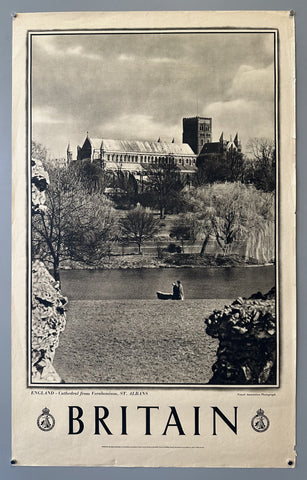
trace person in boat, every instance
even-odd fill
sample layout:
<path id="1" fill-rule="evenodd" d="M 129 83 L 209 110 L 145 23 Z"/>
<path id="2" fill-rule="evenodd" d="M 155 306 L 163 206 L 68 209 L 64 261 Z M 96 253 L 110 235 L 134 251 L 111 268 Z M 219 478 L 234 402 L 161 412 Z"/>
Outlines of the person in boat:
<path id="1" fill-rule="evenodd" d="M 174 282 L 172 285 L 173 288 L 172 297 L 173 300 L 179 300 L 180 298 L 179 290 L 178 285 Z"/>
<path id="2" fill-rule="evenodd" d="M 183 287 L 181 281 L 178 280 L 177 283 L 178 294 L 179 300 L 184 300 L 184 294 Z"/>

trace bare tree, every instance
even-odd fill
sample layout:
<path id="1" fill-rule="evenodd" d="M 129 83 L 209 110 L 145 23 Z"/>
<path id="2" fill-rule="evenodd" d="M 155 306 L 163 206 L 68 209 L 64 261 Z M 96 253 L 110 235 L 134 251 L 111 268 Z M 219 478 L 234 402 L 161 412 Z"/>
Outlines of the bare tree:
<path id="1" fill-rule="evenodd" d="M 34 216 L 32 220 L 32 247 L 33 255 L 52 265 L 54 278 L 58 281 L 60 280 L 60 265 L 65 260 L 74 260 L 89 265 L 97 265 L 109 251 L 109 246 L 114 236 L 116 227 L 116 220 L 113 212 L 112 203 L 100 192 L 89 195 L 87 191 L 71 172 L 65 168 L 54 168 L 49 170 L 50 184 L 46 192 L 46 211 Z"/>
<path id="2" fill-rule="evenodd" d="M 243 154 L 240 152 L 235 151 L 231 150 L 227 155 L 226 159 L 229 172 L 227 180 L 231 182 L 235 182 L 239 181 L 243 182 L 245 177 L 245 168 L 246 162 Z"/>
<path id="3" fill-rule="evenodd" d="M 89 194 L 99 192 L 103 193 L 107 185 L 108 180 L 106 173 L 100 166 L 97 162 L 92 162 L 89 160 L 83 160 L 74 162 L 69 166 L 71 173 L 76 176 L 76 179 L 82 184 Z"/>
<path id="4" fill-rule="evenodd" d="M 195 243 L 197 235 L 199 231 L 199 223 L 197 217 L 193 213 L 187 212 L 189 213 L 181 214 L 170 230 L 170 238 L 174 237 L 181 242 L 182 253 L 184 253 L 184 241 L 188 241 L 191 243 Z"/>
<path id="5" fill-rule="evenodd" d="M 179 206 L 180 199 L 179 196 L 184 186 L 180 176 L 180 172 L 176 165 L 169 163 L 157 163 L 149 166 L 147 172 L 147 187 L 153 194 L 153 200 L 160 212 L 160 219 L 164 218 L 166 209 L 176 206 L 176 202 Z"/>
<path id="6" fill-rule="evenodd" d="M 255 184 L 256 188 L 268 192 L 274 191 L 276 186 L 276 155 L 275 144 L 271 139 L 265 138 L 251 138 L 247 144 L 246 150 L 249 157 L 250 158 L 248 178 L 250 182 Z"/>
<path id="7" fill-rule="evenodd" d="M 219 154 L 213 155 L 209 154 L 205 155 L 198 159 L 197 164 L 198 169 L 193 180 L 194 186 L 200 186 L 217 182 L 232 182 L 239 181 L 243 182 L 245 178 L 246 159 L 242 153 L 232 149 L 230 149 L 223 156 Z"/>
<path id="8" fill-rule="evenodd" d="M 141 248 L 143 244 L 146 239 L 150 239 L 158 230 L 159 220 L 155 218 L 152 212 L 147 208 L 137 205 L 137 207 L 128 213 L 125 218 L 122 219 L 120 223 L 123 235 L 127 238 L 137 243 L 138 247 L 139 254 L 142 254 L 142 250 Z"/>

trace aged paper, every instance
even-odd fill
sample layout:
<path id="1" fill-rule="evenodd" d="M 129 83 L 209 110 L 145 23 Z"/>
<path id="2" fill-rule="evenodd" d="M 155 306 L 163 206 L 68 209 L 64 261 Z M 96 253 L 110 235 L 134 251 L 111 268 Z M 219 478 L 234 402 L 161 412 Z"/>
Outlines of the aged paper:
<path id="1" fill-rule="evenodd" d="M 15 465 L 209 467 L 268 467 L 291 468 L 295 466 L 296 302 L 295 249 L 295 82 L 294 17 L 291 12 L 84 12 L 17 14 L 13 22 L 13 224 L 12 319 L 12 461 Z"/>

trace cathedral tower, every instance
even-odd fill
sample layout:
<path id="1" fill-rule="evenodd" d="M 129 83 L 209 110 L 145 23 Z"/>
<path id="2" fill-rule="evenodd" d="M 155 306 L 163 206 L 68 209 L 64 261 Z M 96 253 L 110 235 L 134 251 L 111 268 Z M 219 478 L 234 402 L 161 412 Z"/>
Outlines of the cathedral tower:
<path id="1" fill-rule="evenodd" d="M 183 143 L 189 144 L 195 154 L 199 154 L 204 144 L 212 142 L 212 118 L 208 118 L 202 117 L 196 116 L 198 117 L 183 118 Z"/>

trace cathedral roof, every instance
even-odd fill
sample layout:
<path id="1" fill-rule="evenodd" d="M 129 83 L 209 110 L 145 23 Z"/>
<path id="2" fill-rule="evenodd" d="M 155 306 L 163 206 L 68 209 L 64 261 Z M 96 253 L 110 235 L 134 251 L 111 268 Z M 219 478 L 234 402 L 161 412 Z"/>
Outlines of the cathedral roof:
<path id="1" fill-rule="evenodd" d="M 120 140 L 108 139 L 91 139 L 91 142 L 94 148 L 100 148 L 100 146 L 97 147 L 93 145 L 98 145 L 99 141 L 104 151 L 109 152 L 129 153 L 152 154 L 163 154 L 167 155 L 171 154 L 180 155 L 191 155 L 195 156 L 194 152 L 188 144 L 184 144 L 160 141 L 159 142 L 149 141 Z"/>
<path id="2" fill-rule="evenodd" d="M 93 149 L 99 150 L 101 147 L 102 141 L 101 137 L 100 139 L 98 138 L 89 138 L 89 140 Z"/>
<path id="3" fill-rule="evenodd" d="M 218 142 L 213 142 L 205 143 L 200 153 L 200 154 L 213 153 L 220 153 L 221 151 L 221 145 L 220 141 Z"/>

